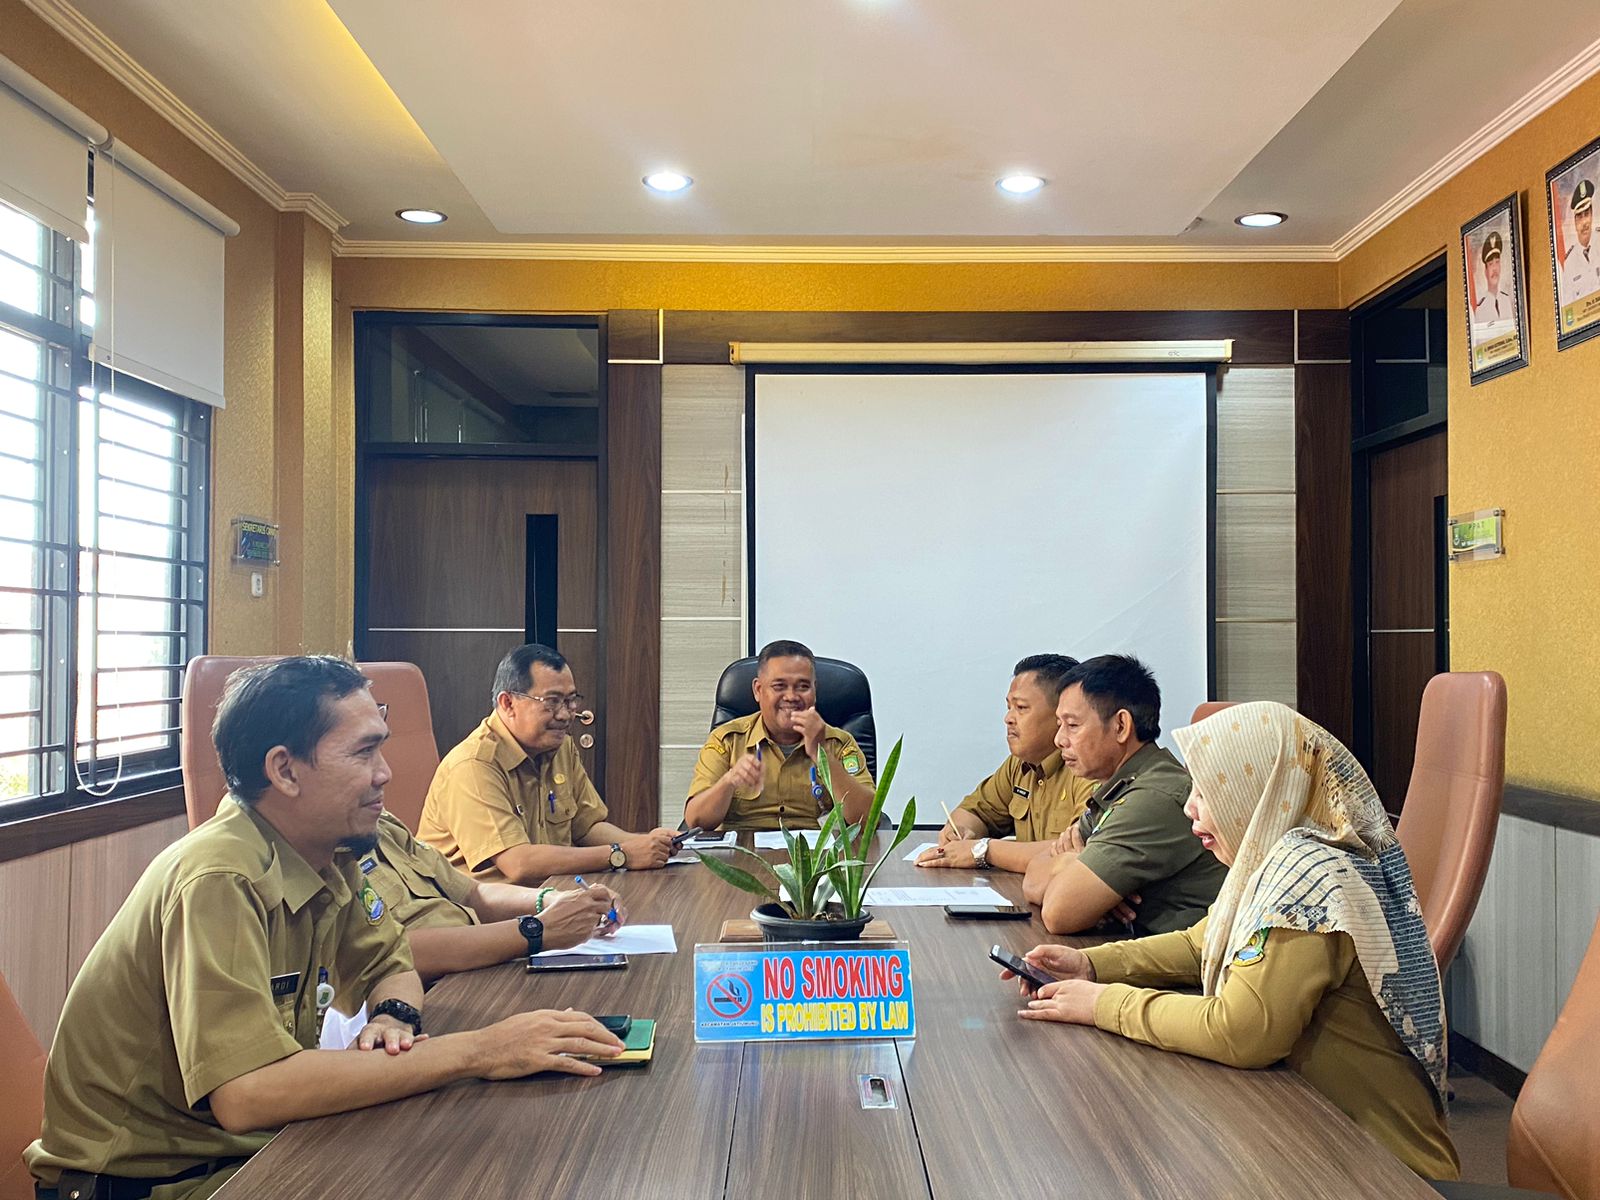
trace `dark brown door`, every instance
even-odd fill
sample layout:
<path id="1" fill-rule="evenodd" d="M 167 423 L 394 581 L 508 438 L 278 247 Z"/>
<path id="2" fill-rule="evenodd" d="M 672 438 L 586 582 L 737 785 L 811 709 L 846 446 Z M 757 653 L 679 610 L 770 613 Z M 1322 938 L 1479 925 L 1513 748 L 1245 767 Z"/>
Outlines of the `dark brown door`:
<path id="1" fill-rule="evenodd" d="M 1369 663 L 1372 779 L 1389 811 L 1399 813 L 1410 778 L 1422 691 L 1435 672 L 1448 669 L 1445 630 L 1447 615 L 1442 596 L 1445 564 L 1441 525 L 1447 485 L 1446 434 L 1443 427 L 1423 438 L 1373 452 L 1370 458 L 1370 596 L 1367 650 Z"/>
<path id="2" fill-rule="evenodd" d="M 544 622 L 556 630 L 556 648 L 568 658 L 589 710 L 604 715 L 598 580 L 597 463 L 592 459 L 432 458 L 372 457 L 365 469 L 366 519 L 365 628 L 357 631 L 359 656 L 367 660 L 397 660 L 417 663 L 427 680 L 437 742 L 443 755 L 489 713 L 494 669 L 503 655 L 535 630 L 535 576 L 556 571 L 555 613 Z M 602 748 L 596 740 L 582 751 L 587 769 L 600 782 Z M 580 739 L 599 739 L 602 719 L 576 731 Z"/>

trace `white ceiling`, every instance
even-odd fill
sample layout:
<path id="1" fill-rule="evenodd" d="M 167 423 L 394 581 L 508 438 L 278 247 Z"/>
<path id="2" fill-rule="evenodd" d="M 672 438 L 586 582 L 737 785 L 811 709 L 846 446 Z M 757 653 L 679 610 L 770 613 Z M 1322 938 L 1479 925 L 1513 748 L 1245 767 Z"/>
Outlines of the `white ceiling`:
<path id="1" fill-rule="evenodd" d="M 1506 21 L 1504 0 L 1343 0 L 1335 5 L 1261 0 L 1162 0 L 1138 5 L 1091 0 L 816 0 L 788 5 L 747 0 L 539 0 L 406 0 L 207 0 L 79 0 L 76 9 L 287 190 L 317 193 L 348 219 L 347 240 L 965 245 L 1051 244 L 1329 246 L 1600 37 L 1597 0 L 1539 0 Z M 673 199 L 646 193 L 639 176 L 668 165 L 695 176 L 695 188 Z M 1052 180 L 1033 200 L 1006 198 L 992 184 L 1007 170 L 1030 170 Z M 1231 217 L 1259 207 L 1287 210 L 1292 220 L 1274 231 L 1242 231 Z M 391 215 L 400 206 L 440 207 L 452 220 L 430 230 L 405 225 Z M 62 0 L 28 0 L 47 14 Z"/>

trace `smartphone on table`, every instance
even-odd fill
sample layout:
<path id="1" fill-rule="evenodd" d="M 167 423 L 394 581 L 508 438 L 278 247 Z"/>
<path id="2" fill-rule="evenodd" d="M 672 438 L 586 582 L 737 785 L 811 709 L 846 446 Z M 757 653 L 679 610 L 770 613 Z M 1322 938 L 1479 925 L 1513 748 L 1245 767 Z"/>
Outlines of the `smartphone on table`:
<path id="1" fill-rule="evenodd" d="M 996 905 L 972 904 L 953 904 L 944 906 L 945 915 L 953 919 L 988 920 L 1026 920 L 1032 915 L 1029 908 L 1006 904 Z"/>
<path id="2" fill-rule="evenodd" d="M 626 968 L 628 961 L 627 954 L 615 954 L 593 955 L 574 954 L 542 956 L 529 956 L 526 968 L 527 973 L 538 973 L 570 971 L 620 969 Z"/>

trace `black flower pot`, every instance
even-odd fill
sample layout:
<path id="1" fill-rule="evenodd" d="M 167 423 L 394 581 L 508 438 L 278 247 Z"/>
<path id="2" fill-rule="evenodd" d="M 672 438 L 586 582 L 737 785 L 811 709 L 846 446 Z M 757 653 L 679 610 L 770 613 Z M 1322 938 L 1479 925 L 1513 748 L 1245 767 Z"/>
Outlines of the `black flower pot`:
<path id="1" fill-rule="evenodd" d="M 871 911 L 863 910 L 859 918 L 843 919 L 836 904 L 828 906 L 829 916 L 812 919 L 798 919 L 788 916 L 777 902 L 769 902 L 754 909 L 751 915 L 762 931 L 764 940 L 768 942 L 827 941 L 858 940 L 872 917 Z"/>

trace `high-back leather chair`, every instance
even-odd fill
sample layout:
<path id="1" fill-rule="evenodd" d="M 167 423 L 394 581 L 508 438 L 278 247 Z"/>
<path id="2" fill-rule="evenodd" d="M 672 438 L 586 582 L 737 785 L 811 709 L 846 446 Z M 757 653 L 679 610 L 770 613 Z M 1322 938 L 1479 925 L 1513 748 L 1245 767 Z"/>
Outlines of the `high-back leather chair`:
<path id="1" fill-rule="evenodd" d="M 1396 832 L 1408 861 L 1440 971 L 1444 972 L 1453 960 L 1471 920 L 1483 886 L 1497 830 L 1504 783 L 1506 711 L 1507 700 L 1504 679 L 1494 672 L 1437 674 L 1427 685 L 1422 697 L 1413 770 Z"/>
<path id="2" fill-rule="evenodd" d="M 385 789 L 385 807 L 415 832 L 427 792 L 440 760 L 434 736 L 425 679 L 414 664 L 397 662 L 359 663 L 359 669 L 371 680 L 374 701 L 388 705 L 387 720 L 392 734 L 382 750 L 394 776 Z M 228 789 L 209 734 L 226 681 L 239 668 L 267 662 L 272 658 L 202 656 L 192 659 L 186 671 L 181 702 L 181 764 L 190 829 L 212 817 Z"/>
<path id="3" fill-rule="evenodd" d="M 1237 701 L 1206 701 L 1198 705 L 1193 712 L 1190 723 L 1195 724 L 1206 718 L 1235 705 Z"/>
<path id="4" fill-rule="evenodd" d="M 816 657 L 815 662 L 817 708 L 824 721 L 851 734 L 865 755 L 869 773 L 877 779 L 876 741 L 869 683 L 863 671 L 854 664 L 832 658 Z M 717 684 L 711 728 L 736 718 L 754 713 L 758 707 L 751 688 L 757 671 L 757 658 L 749 657 L 732 662 L 723 672 Z"/>
<path id="5" fill-rule="evenodd" d="M 32 1200 L 34 1193 L 33 1181 L 21 1158 L 23 1150 L 39 1136 L 43 1114 L 44 1077 L 46 1056 L 4 980 L 0 977 L 0 1062 L 6 1065 L 5 1087 L 0 1093 L 0 1200 Z"/>

